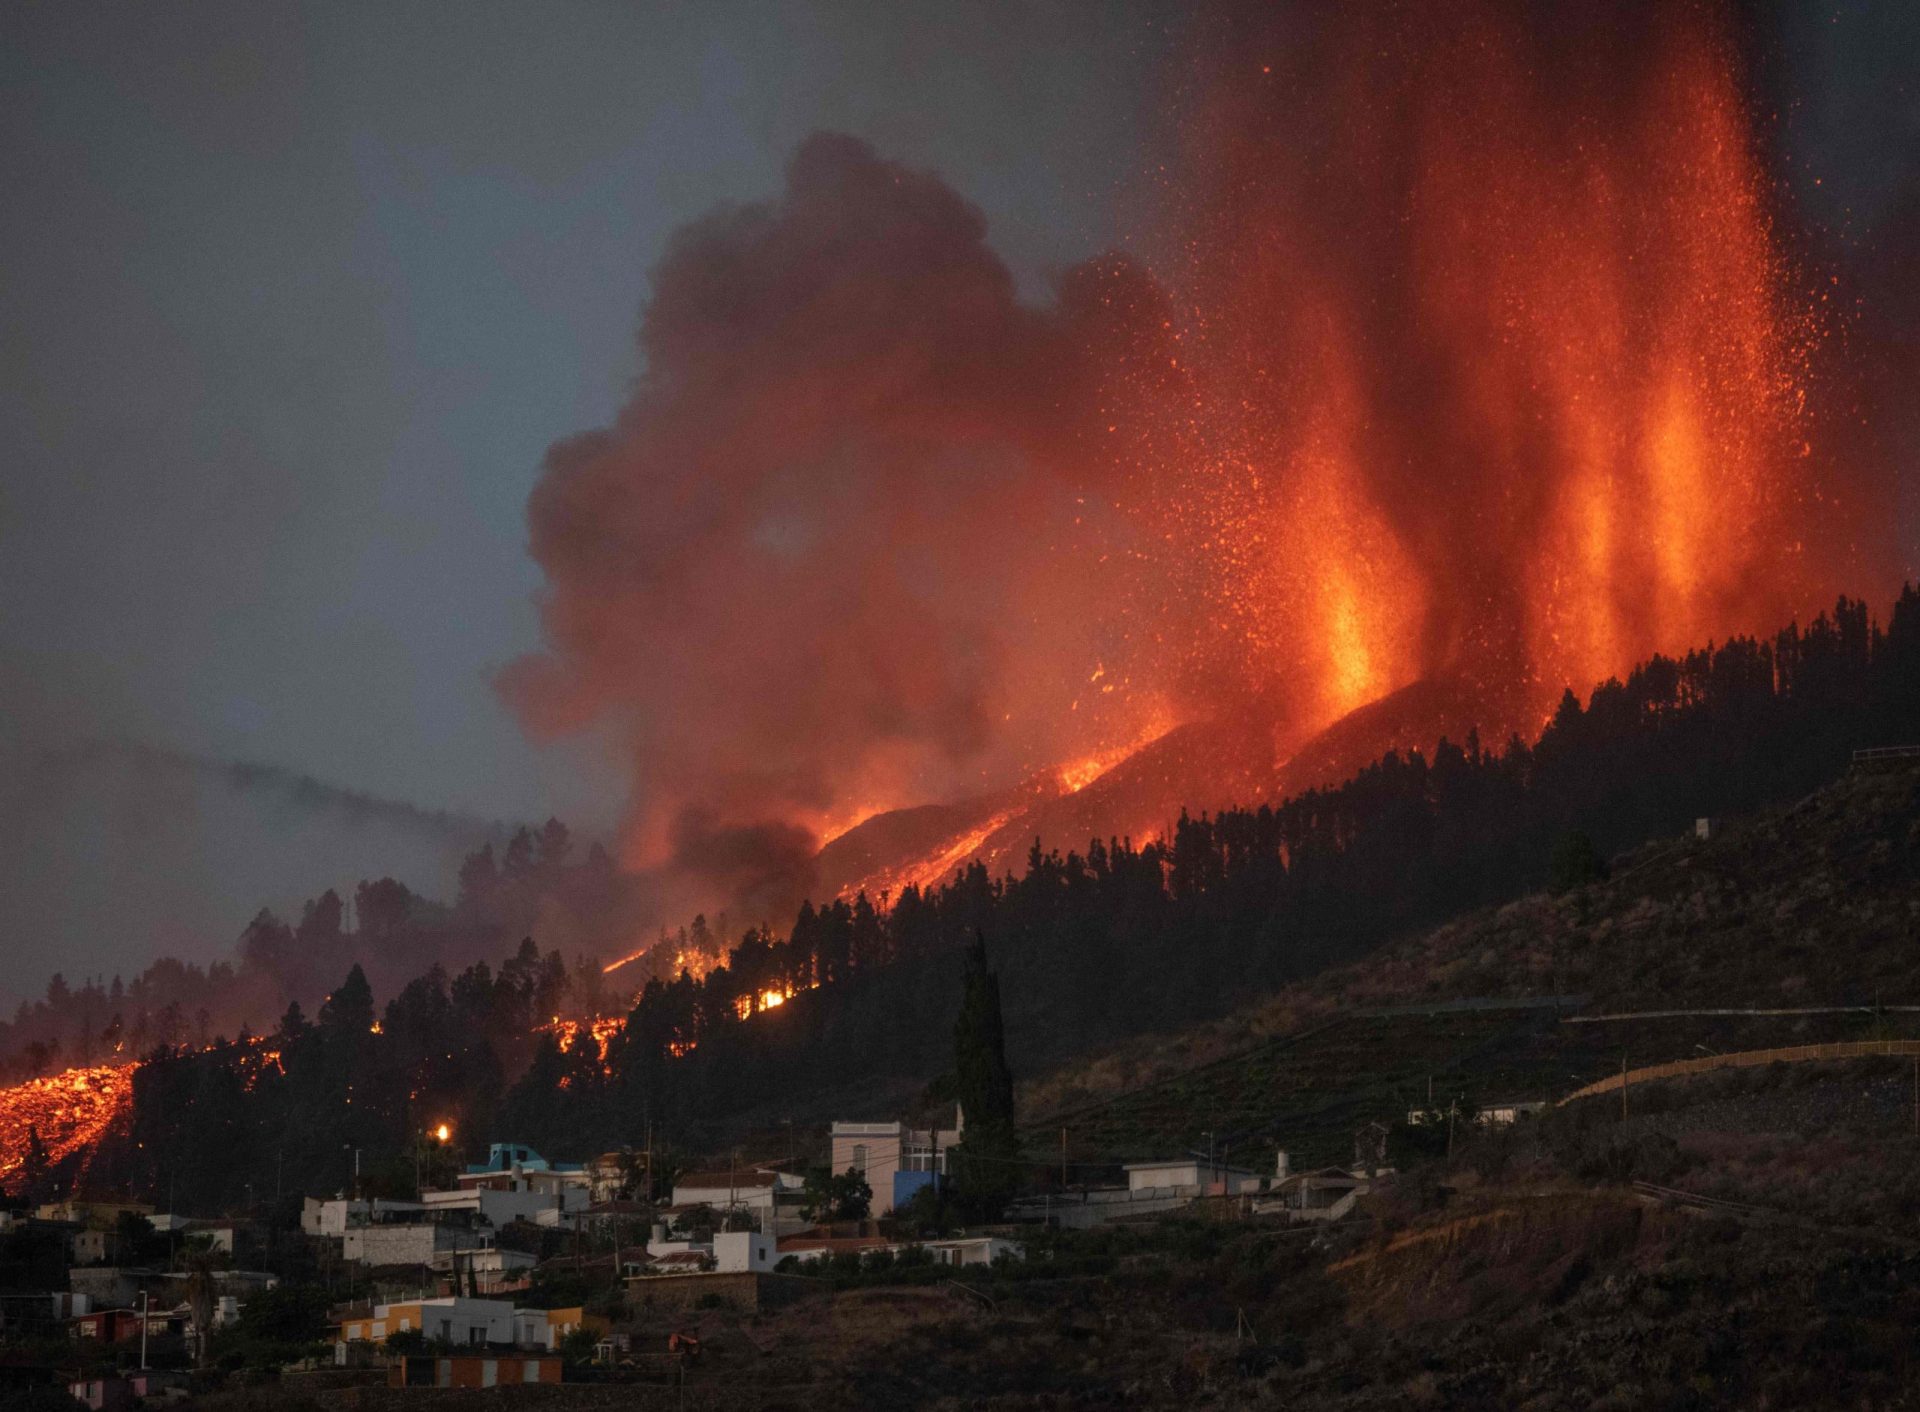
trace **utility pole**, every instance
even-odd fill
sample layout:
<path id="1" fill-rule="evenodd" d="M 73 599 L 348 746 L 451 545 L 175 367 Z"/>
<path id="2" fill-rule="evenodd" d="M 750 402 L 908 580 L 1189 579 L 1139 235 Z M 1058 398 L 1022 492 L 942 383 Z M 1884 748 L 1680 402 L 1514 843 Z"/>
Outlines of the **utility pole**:
<path id="1" fill-rule="evenodd" d="M 1628 1117 L 1628 1060 L 1626 1052 L 1623 1048 L 1621 1071 L 1621 1119 L 1624 1124 Z"/>
<path id="2" fill-rule="evenodd" d="M 1916 1137 L 1920 1137 L 1920 1054 L 1916 1054 L 1914 1060 L 1914 1131 Z"/>
<path id="3" fill-rule="evenodd" d="M 1068 1131 L 1064 1124 L 1061 1129 L 1061 1184 L 1064 1192 L 1068 1184 L 1067 1137 Z"/>
<path id="4" fill-rule="evenodd" d="M 141 1336 L 140 1368 L 144 1371 L 148 1366 L 147 1349 L 149 1294 L 144 1288 L 141 1292 L 141 1315 L 142 1319 Z"/>

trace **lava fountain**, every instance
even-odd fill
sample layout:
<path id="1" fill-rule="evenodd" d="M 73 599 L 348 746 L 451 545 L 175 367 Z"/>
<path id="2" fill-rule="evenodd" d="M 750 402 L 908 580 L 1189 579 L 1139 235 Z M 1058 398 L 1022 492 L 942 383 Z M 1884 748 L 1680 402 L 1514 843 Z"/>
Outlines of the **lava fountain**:
<path id="1" fill-rule="evenodd" d="M 1168 317 L 1151 369 L 1136 359 L 1108 396 L 1132 411 L 1135 476 L 1166 490 L 1145 503 L 1172 527 L 1165 542 L 1197 563 L 1212 611 L 1185 664 L 1196 694 L 1289 681 L 1299 729 L 1312 729 L 1419 677 L 1469 679 L 1504 725 L 1527 725 L 1567 685 L 1583 690 L 1648 653 L 1777 625 L 1852 583 L 1862 569 L 1861 476 L 1816 458 L 1804 389 L 1819 326 L 1775 235 L 1769 184 L 1730 36 L 1710 6 L 1604 6 L 1542 22 L 1517 4 L 1444 7 L 1346 7 L 1308 23 L 1295 13 L 1222 26 L 1188 102 L 1182 158 L 1164 177 L 1177 228 Z"/>

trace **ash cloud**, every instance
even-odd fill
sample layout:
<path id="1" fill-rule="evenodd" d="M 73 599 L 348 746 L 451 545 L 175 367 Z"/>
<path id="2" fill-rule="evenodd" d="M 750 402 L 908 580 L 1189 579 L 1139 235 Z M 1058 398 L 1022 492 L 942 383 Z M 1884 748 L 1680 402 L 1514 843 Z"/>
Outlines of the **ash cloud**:
<path id="1" fill-rule="evenodd" d="M 549 582 L 541 606 L 549 650 L 511 666 L 500 686 L 534 732 L 549 736 L 601 720 L 618 722 L 634 764 L 626 862 L 669 868 L 730 891 L 789 890 L 821 832 L 871 808 L 914 800 L 1031 763 L 1024 752 L 1045 751 L 1104 652 L 1124 649 L 1094 602 L 1106 580 L 1087 542 L 1105 531 L 1097 463 L 1079 451 L 1093 409 L 1085 350 L 1113 307 L 1077 274 L 1051 309 L 1023 306 L 976 210 L 937 177 L 883 160 L 857 139 L 819 134 L 798 149 L 779 200 L 722 210 L 680 232 L 657 269 L 639 337 L 646 371 L 615 425 L 555 444 L 529 506 L 531 548 Z"/>
<path id="2" fill-rule="evenodd" d="M 694 881 L 698 890 L 728 899 L 744 916 L 785 919 L 807 898 L 817 879 L 815 861 L 818 845 L 816 835 L 806 827 L 774 820 L 742 824 L 725 824 L 711 809 L 689 804 L 676 815 L 670 826 L 670 875 Z"/>

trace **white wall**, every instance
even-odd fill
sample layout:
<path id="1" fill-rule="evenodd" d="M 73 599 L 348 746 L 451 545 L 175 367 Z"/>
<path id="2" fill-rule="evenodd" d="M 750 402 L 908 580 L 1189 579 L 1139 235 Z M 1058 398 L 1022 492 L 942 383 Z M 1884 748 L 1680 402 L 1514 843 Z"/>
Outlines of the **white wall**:
<path id="1" fill-rule="evenodd" d="M 772 1270 L 778 1259 L 775 1240 L 757 1232 L 721 1232 L 714 1236 L 713 1246 L 716 1269 L 720 1272 L 760 1272 Z"/>
<path id="2" fill-rule="evenodd" d="M 752 1187 L 743 1185 L 730 1188 L 723 1186 L 713 1188 L 676 1186 L 673 1191 L 673 1204 L 677 1206 L 707 1204 L 720 1211 L 730 1205 L 743 1209 L 760 1210 L 771 1209 L 774 1203 L 773 1187 Z"/>
<path id="3" fill-rule="evenodd" d="M 585 1192 L 583 1188 L 574 1188 L 566 1194 L 565 1206 L 559 1193 L 499 1191 L 480 1189 L 456 1191 L 431 1191 L 421 1194 L 425 1209 L 438 1213 L 464 1210 L 477 1212 L 483 1219 L 497 1227 L 506 1225 L 517 1219 L 537 1220 L 541 1213 L 575 1209 L 584 1205 Z"/>

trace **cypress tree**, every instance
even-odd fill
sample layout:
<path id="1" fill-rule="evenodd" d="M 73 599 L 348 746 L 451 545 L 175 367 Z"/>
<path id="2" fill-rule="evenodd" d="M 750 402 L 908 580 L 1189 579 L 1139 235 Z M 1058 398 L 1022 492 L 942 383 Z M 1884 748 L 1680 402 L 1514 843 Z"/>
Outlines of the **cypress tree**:
<path id="1" fill-rule="evenodd" d="M 954 1030 L 956 1087 L 964 1122 L 962 1141 L 949 1155 L 949 1169 L 964 1201 L 982 1214 L 996 1214 L 1018 1188 L 1019 1149 L 1014 1117 L 1013 1084 L 1005 1056 L 1003 1025 L 998 980 L 989 968 L 983 934 L 976 929 L 976 939 L 965 955 L 962 1002 Z"/>

